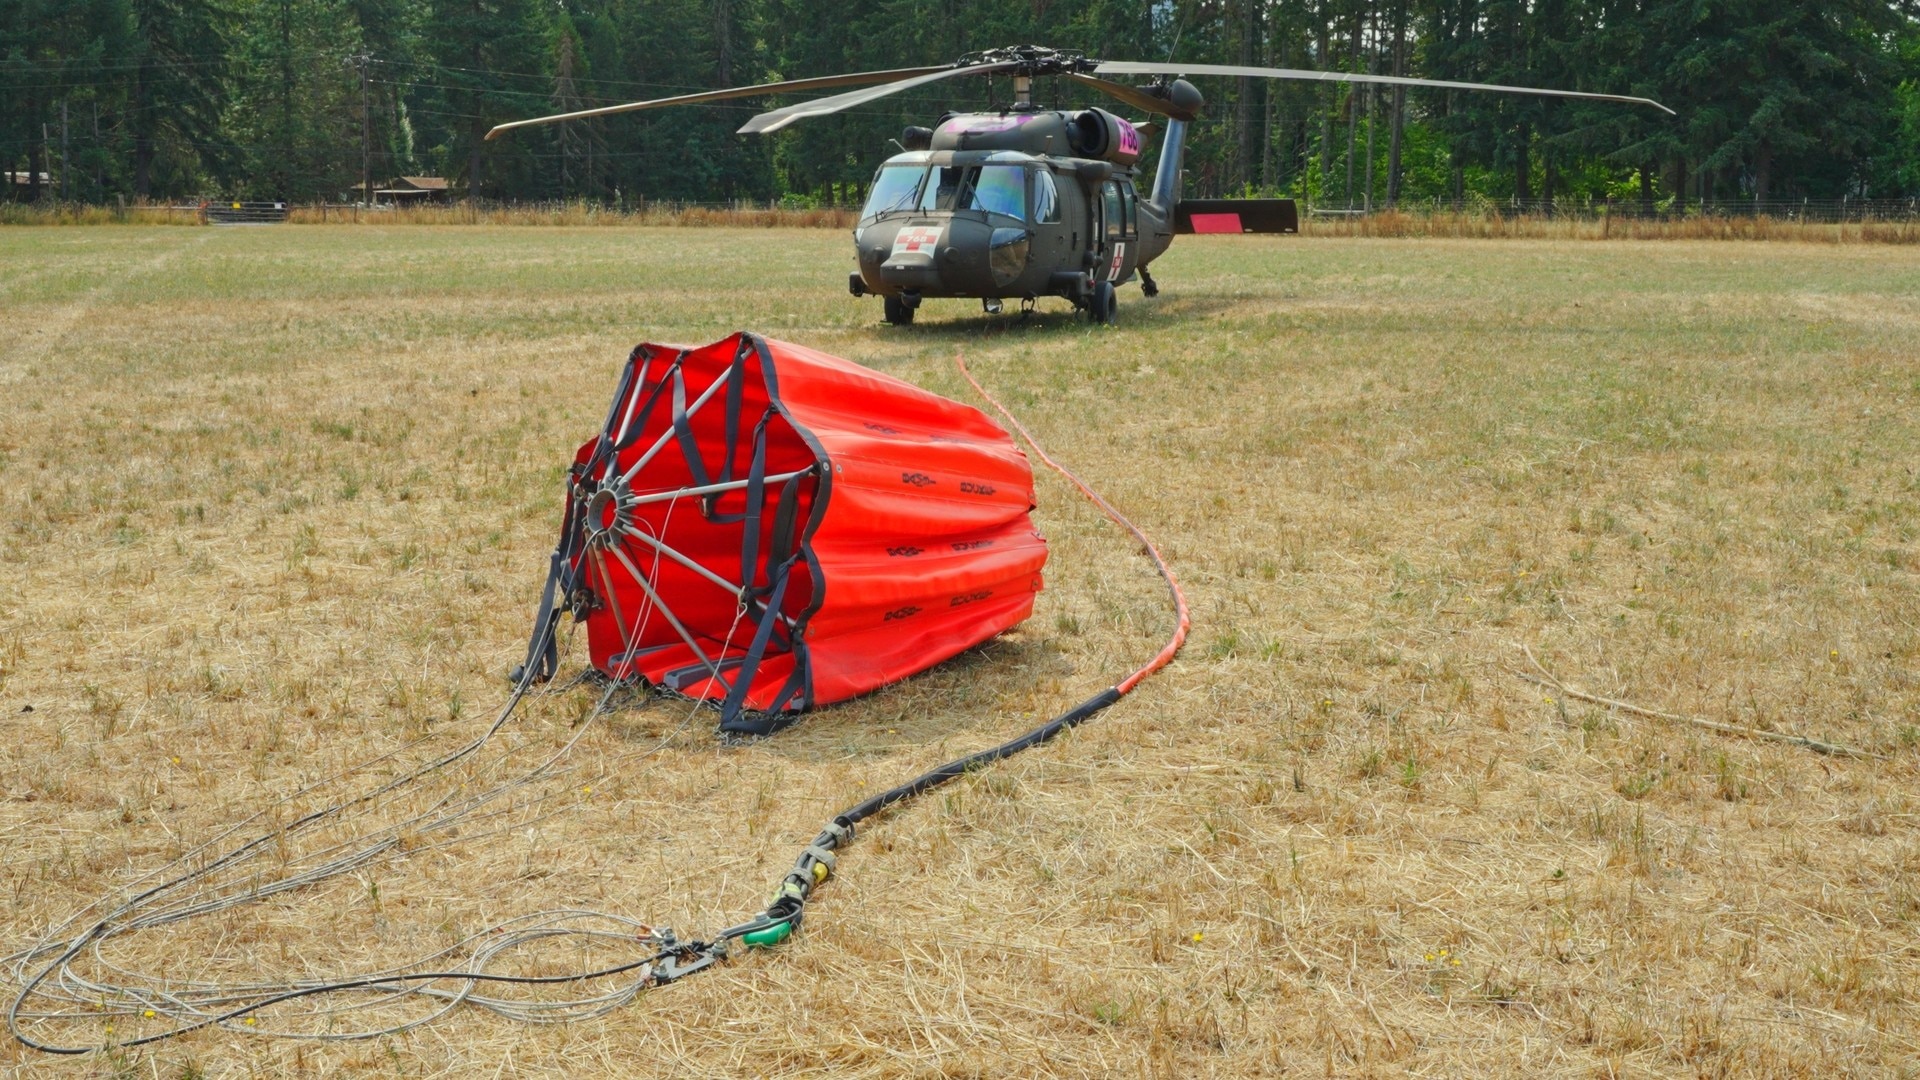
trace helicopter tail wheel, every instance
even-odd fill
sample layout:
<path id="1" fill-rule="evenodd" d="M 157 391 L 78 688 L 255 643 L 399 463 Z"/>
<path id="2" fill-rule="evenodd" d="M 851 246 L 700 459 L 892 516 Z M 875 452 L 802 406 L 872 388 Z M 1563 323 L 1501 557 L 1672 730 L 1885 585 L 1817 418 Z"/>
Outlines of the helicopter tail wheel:
<path id="1" fill-rule="evenodd" d="M 1089 303 L 1088 310 L 1090 318 L 1096 323 L 1110 325 L 1115 324 L 1117 311 L 1117 300 L 1115 291 L 1111 282 L 1103 280 L 1095 284 Z"/>
<path id="2" fill-rule="evenodd" d="M 917 304 L 911 305 L 900 295 L 889 295 L 884 297 L 884 317 L 888 324 L 905 326 L 912 323 Z"/>

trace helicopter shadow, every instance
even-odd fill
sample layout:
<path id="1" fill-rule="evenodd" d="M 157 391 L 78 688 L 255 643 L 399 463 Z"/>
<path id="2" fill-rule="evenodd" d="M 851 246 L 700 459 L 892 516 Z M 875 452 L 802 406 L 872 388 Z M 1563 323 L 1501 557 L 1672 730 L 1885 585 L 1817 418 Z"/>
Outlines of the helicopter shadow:
<path id="1" fill-rule="evenodd" d="M 917 342 L 936 341 L 967 342 L 998 335 L 1019 333 L 1054 334 L 1094 328 L 1094 324 L 1082 313 L 1072 310 L 1037 311 L 1024 315 L 1017 313 L 994 315 L 960 309 L 948 316 L 926 320 L 924 308 L 921 318 L 909 325 L 896 327 L 881 321 L 863 325 L 864 329 Z"/>
<path id="2" fill-rule="evenodd" d="M 899 334 L 903 340 L 919 342 L 949 341 L 963 344 L 1005 335 L 1050 335 L 1097 330 L 1117 332 L 1175 326 L 1220 317 L 1235 309 L 1233 302 L 1210 297 L 1133 298 L 1134 302 L 1121 308 L 1117 324 L 1103 327 L 1091 321 L 1084 313 L 1070 309 L 1042 309 L 1026 315 L 1017 312 L 998 315 L 962 311 L 932 320 L 921 318 L 908 326 L 895 327 L 880 321 L 860 324 L 853 328 L 883 335 Z"/>

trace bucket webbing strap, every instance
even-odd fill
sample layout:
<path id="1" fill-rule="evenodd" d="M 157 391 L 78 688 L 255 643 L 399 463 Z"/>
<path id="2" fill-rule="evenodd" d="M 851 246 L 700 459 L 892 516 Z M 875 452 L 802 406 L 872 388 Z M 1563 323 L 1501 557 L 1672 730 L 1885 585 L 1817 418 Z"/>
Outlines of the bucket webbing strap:
<path id="1" fill-rule="evenodd" d="M 765 463 L 768 420 L 774 415 L 770 410 L 755 426 L 748 473 L 746 479 L 744 511 L 737 519 L 743 523 L 740 581 L 745 593 L 750 596 L 763 595 L 772 588 L 772 563 L 768 564 L 768 583 L 765 589 L 756 588 L 754 583 L 759 571 L 759 551 L 762 510 L 765 494 Z"/>
<path id="2" fill-rule="evenodd" d="M 682 351 L 676 355 L 671 365 L 636 408 L 630 408 L 628 414 L 631 419 L 624 422 L 621 428 L 610 428 L 613 449 L 616 453 L 627 450 L 637 441 L 645 430 L 647 421 L 671 384 L 672 379 L 681 369 L 686 353 Z M 653 357 L 648 354 L 633 384 L 635 396 L 646 386 Z"/>
<path id="3" fill-rule="evenodd" d="M 793 722 L 797 718 L 784 712 L 789 704 L 802 697 L 809 680 L 810 669 L 808 655 L 804 647 L 797 646 L 791 650 L 795 666 L 786 681 L 764 709 L 755 714 L 740 713 L 729 721 L 724 715 L 720 730 L 730 733 L 760 736 L 769 735 Z"/>
<path id="4" fill-rule="evenodd" d="M 790 577 L 791 561 L 774 570 L 766 608 L 759 618 L 755 633 L 748 650 L 732 680 L 728 695 L 722 705 L 720 727 L 721 731 L 735 731 L 758 734 L 761 725 L 746 719 L 743 714 L 746 696 L 770 641 L 774 627 L 780 620 L 781 606 Z"/>
<path id="5" fill-rule="evenodd" d="M 673 430 L 695 485 L 705 486 L 715 482 L 732 481 L 736 462 L 740 412 L 744 390 L 745 361 L 750 349 L 744 341 L 728 369 L 724 410 L 724 453 L 720 475 L 716 479 L 708 471 L 697 440 L 691 428 L 691 420 L 688 412 L 684 377 L 676 370 L 672 386 Z M 702 514 L 710 517 L 720 495 L 711 493 L 702 499 Z"/>
<path id="6" fill-rule="evenodd" d="M 724 443 L 725 453 L 720 482 L 732 481 L 734 472 L 747 357 L 753 353 L 752 341 L 743 334 L 728 375 L 724 419 Z M 710 517 L 719 497 L 718 493 L 707 497 L 704 510 Z"/>

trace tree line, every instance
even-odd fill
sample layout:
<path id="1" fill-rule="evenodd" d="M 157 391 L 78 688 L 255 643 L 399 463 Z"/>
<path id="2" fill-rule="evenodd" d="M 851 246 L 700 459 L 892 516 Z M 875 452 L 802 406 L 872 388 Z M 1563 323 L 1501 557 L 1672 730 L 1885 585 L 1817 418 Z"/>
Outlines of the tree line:
<path id="1" fill-rule="evenodd" d="M 774 103 L 753 99 L 523 130 L 491 143 L 482 136 L 499 121 L 761 81 L 934 63 L 1003 44 L 1038 43 L 1098 56 L 1318 69 L 1626 93 L 1665 101 L 1678 117 L 1627 106 L 1467 92 L 1218 78 L 1198 80 L 1210 103 L 1190 142 L 1189 191 L 1202 194 L 1279 193 L 1358 207 L 1429 198 L 1640 200 L 1648 204 L 1920 196 L 1920 0 L 846 0 L 825 6 L 793 0 L 0 0 L 0 156 L 11 198 L 103 202 L 212 195 L 309 201 L 342 199 L 395 175 L 435 174 L 484 199 L 601 201 L 763 199 L 855 202 L 903 125 L 1006 99 L 1007 85 L 958 79 L 792 127 L 770 139 L 733 134 L 745 117 Z M 1041 85 L 1043 101 L 1094 104 L 1073 85 Z"/>

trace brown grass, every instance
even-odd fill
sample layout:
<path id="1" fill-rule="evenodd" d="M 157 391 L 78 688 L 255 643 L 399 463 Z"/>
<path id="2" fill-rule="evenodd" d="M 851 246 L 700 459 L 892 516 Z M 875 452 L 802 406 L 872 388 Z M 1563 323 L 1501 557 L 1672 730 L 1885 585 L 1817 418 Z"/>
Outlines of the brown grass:
<path id="1" fill-rule="evenodd" d="M 1894 219 L 1829 223 L 1765 216 L 1724 216 L 1708 214 L 1662 219 L 1616 215 L 1547 217 L 1533 214 L 1509 215 L 1492 208 L 1481 212 L 1415 213 L 1388 209 L 1361 216 L 1309 216 L 1302 230 L 1313 235 L 1341 237 L 1404 238 L 1584 240 L 1676 240 L 1781 241 L 1836 244 L 1920 244 L 1920 219 Z"/>
<path id="2" fill-rule="evenodd" d="M 0 202 L 0 225 L 21 225 L 46 226 L 127 224 L 143 226 L 166 225 L 202 225 L 197 213 L 170 205 L 135 203 L 124 208 L 72 203 L 24 204 Z"/>
<path id="3" fill-rule="evenodd" d="M 396 1038 L 340 1045 L 255 1039 L 247 1028 L 71 1062 L 0 1048 L 0 1068 L 29 1075 L 1165 1075 L 1890 1075 L 1920 1055 L 1920 806 L 1920 420 L 1920 255 L 1905 247 L 1185 238 L 1159 267 L 1160 299 L 1125 290 L 1118 329 L 1087 329 L 1054 304 L 1025 324 L 936 300 L 904 331 L 840 289 L 845 237 L 805 230 L 328 229 L 12 229 L 0 235 L 0 733 L 1 937 L 14 944 L 308 780 L 390 749 L 417 761 L 480 730 L 503 695 L 557 521 L 560 471 L 598 419 L 619 363 L 635 339 L 710 341 L 743 326 L 824 348 L 963 398 L 954 350 L 1065 459 L 1161 541 L 1195 600 L 1195 638 L 1173 668 L 1083 730 L 872 823 L 794 941 L 572 1026 L 526 1027 L 472 1009 Z M 1054 555 L 1036 618 L 990 647 L 745 749 L 716 746 L 709 715 L 663 701 L 591 725 L 561 772 L 516 794 L 512 812 L 440 849 L 418 846 L 306 893 L 126 940 L 116 964 L 221 980 L 346 972 L 418 956 L 515 914 L 582 905 L 698 932 L 752 912 L 822 820 L 864 792 L 1010 734 L 1083 698 L 1156 649 L 1170 619 L 1145 562 L 1063 484 L 1042 480 L 1040 518 Z M 575 687 L 536 700 L 477 767 L 369 814 L 370 825 L 562 745 L 593 699 Z M 1653 710 L 1843 743 L 1886 758 L 1847 760 L 1604 708 L 1524 683 L 1524 645 L 1569 685 Z M 564 951 L 514 961 L 548 971 L 587 961 Z M 126 1037 L 82 1021 L 70 1038 Z"/>
<path id="4" fill-rule="evenodd" d="M 1321 237 L 1455 239 L 1783 241 L 1824 244 L 1920 244 L 1920 219 L 1891 219 L 1827 223 L 1775 217 L 1700 215 L 1663 219 L 1603 215 L 1598 217 L 1504 214 L 1496 207 L 1460 212 L 1416 212 L 1385 210 L 1357 216 L 1308 216 L 1303 225 L 1304 234 Z M 683 227 L 852 229 L 858 212 L 853 209 L 691 205 L 667 202 L 622 211 L 582 202 L 543 205 L 472 207 L 466 204 L 398 206 L 370 210 L 347 206 L 295 206 L 287 219 L 296 224 L 405 226 L 454 225 L 603 227 Z M 196 215 L 177 207 L 134 205 L 123 213 L 114 208 L 64 204 L 44 206 L 0 204 L 0 225 L 201 224 Z"/>
<path id="5" fill-rule="evenodd" d="M 549 206 L 506 206 L 473 208 L 462 204 L 435 206 L 401 206 L 372 211 L 343 207 L 298 207 L 291 211 L 289 221 L 306 224 L 453 225 L 699 227 L 757 228 L 813 228 L 852 229 L 857 212 L 852 209 L 760 207 L 748 205 L 721 207 L 659 203 L 628 211 L 611 210 L 581 201 Z"/>
<path id="6" fill-rule="evenodd" d="M 523 206 L 472 206 L 462 203 L 446 205 L 392 206 L 368 209 L 347 205 L 303 205 L 290 208 L 287 220 L 293 224 L 374 225 L 385 227 L 428 225 L 549 226 L 588 227 L 687 227 L 852 229 L 857 214 L 853 209 L 764 206 L 708 206 L 663 202 L 623 211 L 583 202 Z M 126 208 L 65 204 L 31 205 L 0 203 L 0 225 L 50 225 L 153 224 L 202 225 L 195 200 L 176 205 L 132 205 Z"/>

